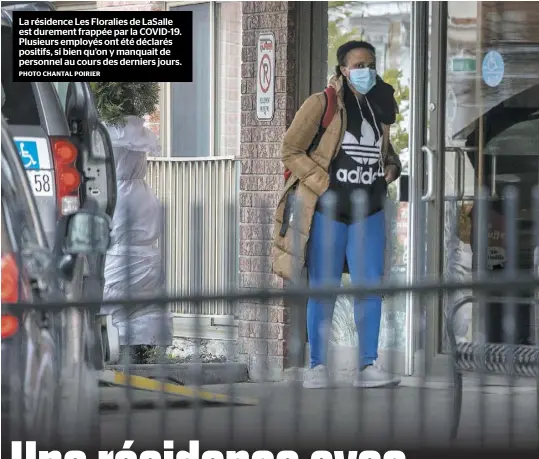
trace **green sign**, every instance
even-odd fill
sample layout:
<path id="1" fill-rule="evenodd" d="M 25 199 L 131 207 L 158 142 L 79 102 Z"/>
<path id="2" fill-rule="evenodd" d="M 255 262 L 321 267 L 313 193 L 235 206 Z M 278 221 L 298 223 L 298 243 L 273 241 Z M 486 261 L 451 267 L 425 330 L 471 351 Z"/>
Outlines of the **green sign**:
<path id="1" fill-rule="evenodd" d="M 452 59 L 451 64 L 451 68 L 452 72 L 457 73 L 463 72 L 470 73 L 476 73 L 476 59 L 469 57 L 457 57 Z"/>

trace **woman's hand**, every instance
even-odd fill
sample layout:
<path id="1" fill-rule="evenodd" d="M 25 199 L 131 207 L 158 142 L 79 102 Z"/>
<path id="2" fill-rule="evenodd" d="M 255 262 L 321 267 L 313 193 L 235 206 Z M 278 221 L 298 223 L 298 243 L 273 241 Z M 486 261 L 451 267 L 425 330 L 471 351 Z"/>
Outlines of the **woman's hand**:
<path id="1" fill-rule="evenodd" d="M 392 164 L 385 166 L 385 172 L 384 170 L 385 175 L 385 179 L 388 184 L 389 184 L 395 181 L 398 176 L 398 172 L 399 170 L 397 166 Z"/>

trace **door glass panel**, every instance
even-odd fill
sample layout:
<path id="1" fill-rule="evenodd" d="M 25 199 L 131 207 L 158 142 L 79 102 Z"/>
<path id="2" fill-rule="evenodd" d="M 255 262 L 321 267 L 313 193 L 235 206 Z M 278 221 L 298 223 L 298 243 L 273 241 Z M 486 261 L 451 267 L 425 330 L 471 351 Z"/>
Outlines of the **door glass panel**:
<path id="1" fill-rule="evenodd" d="M 536 57 L 539 49 L 539 5 L 535 2 L 448 2 L 448 19 L 446 111 L 445 195 L 445 276 L 457 280 L 470 280 L 475 266 L 473 247 L 471 216 L 478 187 L 482 184 L 488 188 L 491 199 L 489 210 L 489 269 L 504 270 L 504 240 L 502 202 L 500 198 L 506 185 L 516 185 L 520 196 L 518 208 L 519 246 L 518 262 L 521 269 L 533 269 L 533 260 L 531 202 L 532 188 L 538 184 L 539 174 L 539 87 L 536 76 L 539 71 L 539 61 Z M 490 301 L 487 308 L 487 341 L 503 341 L 501 309 Z M 532 342 L 535 338 L 531 308 L 520 307 L 517 322 L 517 340 L 522 343 Z M 478 338 L 473 307 L 469 304 L 458 317 L 457 335 L 462 339 Z M 444 298 L 446 308 L 461 297 L 472 292 L 459 291 Z M 445 341 L 442 348 L 447 349 Z"/>
<path id="2" fill-rule="evenodd" d="M 393 86 L 400 113 L 391 130 L 391 141 L 403 164 L 403 172 L 407 174 L 408 158 L 409 110 L 409 93 L 411 64 L 410 57 L 410 36 L 411 2 L 386 2 L 380 3 L 352 1 L 348 2 L 328 2 L 328 80 L 334 74 L 337 63 L 336 52 L 339 46 L 350 40 L 366 40 L 375 47 L 377 72 L 387 82 Z M 391 184 L 389 192 L 391 202 L 386 210 L 389 227 L 388 234 L 386 261 L 386 279 L 395 282 L 404 282 L 406 277 L 407 243 L 408 231 L 408 203 L 397 202 L 397 184 Z M 384 298 L 379 345 L 380 350 L 394 350 L 404 352 L 406 343 L 406 302 L 405 295 Z M 358 342 L 353 310 L 353 298 L 341 297 L 337 300 L 333 318 L 333 342 L 338 345 L 356 346 Z M 343 275 L 343 285 L 350 282 L 349 275 Z"/>
<path id="3" fill-rule="evenodd" d="M 193 78 L 191 82 L 171 83 L 171 156 L 178 157 L 205 157 L 213 154 L 210 144 L 211 116 L 211 103 L 209 95 L 211 84 L 211 65 L 210 58 L 212 54 L 212 5 L 207 2 L 172 7 L 170 11 L 191 11 L 193 19 Z"/>

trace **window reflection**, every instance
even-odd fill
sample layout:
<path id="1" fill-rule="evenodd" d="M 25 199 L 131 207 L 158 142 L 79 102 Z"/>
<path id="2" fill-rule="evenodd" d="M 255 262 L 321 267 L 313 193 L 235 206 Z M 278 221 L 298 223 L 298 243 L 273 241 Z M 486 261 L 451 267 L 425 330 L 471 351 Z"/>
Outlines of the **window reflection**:
<path id="1" fill-rule="evenodd" d="M 491 200 L 489 216 L 489 269 L 505 270 L 505 235 L 502 197 L 508 186 L 516 187 L 519 193 L 518 210 L 518 261 L 519 269 L 533 269 L 532 206 L 532 191 L 539 179 L 539 87 L 537 80 L 539 61 L 536 57 L 539 49 L 539 5 L 535 2 L 448 2 L 447 80 L 447 100 L 446 141 L 448 146 L 468 147 L 464 165 L 465 195 L 473 197 L 481 186 L 487 187 Z M 473 246 L 472 218 L 474 201 L 470 199 L 455 205 L 446 203 L 446 240 L 448 274 L 459 280 L 469 280 L 477 264 Z M 501 304 L 489 303 L 487 339 L 494 342 L 503 341 Z M 519 307 L 517 342 L 532 343 L 530 308 Z M 451 194 L 456 176 L 451 154 L 446 152 L 446 194 Z M 471 338 L 471 311 L 463 310 L 462 338 Z M 460 215 L 457 239 L 447 229 L 456 213 Z M 452 302 L 470 292 L 458 292 L 449 300 Z M 502 237 L 494 237 L 498 231 Z"/>

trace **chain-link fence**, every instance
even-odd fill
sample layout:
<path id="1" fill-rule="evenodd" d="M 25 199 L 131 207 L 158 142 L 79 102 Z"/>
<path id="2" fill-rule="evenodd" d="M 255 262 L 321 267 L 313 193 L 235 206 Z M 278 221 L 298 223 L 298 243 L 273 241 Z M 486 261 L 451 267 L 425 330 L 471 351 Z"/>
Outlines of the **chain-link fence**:
<path id="1" fill-rule="evenodd" d="M 277 245 L 286 250 L 292 276 L 285 289 L 264 288 L 244 290 L 233 284 L 224 292 L 208 294 L 201 289 L 170 297 L 163 288 L 165 273 L 155 271 L 167 248 L 162 243 L 148 251 L 129 243 L 135 232 L 126 230 L 127 240 L 122 247 L 109 246 L 105 278 L 114 274 L 114 285 L 106 281 L 104 302 L 77 298 L 67 303 L 40 293 L 34 301 L 3 305 L 3 313 L 17 311 L 21 331 L 2 343 L 3 386 L 2 391 L 3 428 L 13 440 L 38 440 L 40 445 L 112 451 L 153 449 L 167 457 L 167 451 L 189 450 L 189 440 L 200 440 L 200 454 L 205 450 L 339 450 L 402 450 L 430 447 L 539 447 L 538 389 L 539 379 L 537 249 L 539 245 L 539 194 L 536 189 L 531 197 L 518 196 L 518 189 L 509 185 L 498 198 L 481 192 L 472 205 L 473 276 L 463 280 L 447 274 L 446 265 L 435 275 L 428 266 L 410 282 L 394 284 L 374 267 L 379 251 L 389 250 L 383 222 L 373 227 L 370 222 L 382 213 L 367 215 L 365 194 L 354 195 L 353 218 L 349 225 L 337 224 L 335 200 L 329 199 L 307 229 L 300 227 L 305 209 L 300 193 L 288 201 Z M 283 382 L 273 382 L 270 352 L 253 349 L 262 370 L 255 382 L 237 383 L 238 363 L 235 328 L 229 327 L 227 363 L 205 364 L 201 355 L 202 338 L 196 338 L 189 364 L 182 365 L 182 379 L 174 376 L 179 368 L 167 360 L 167 348 L 172 342 L 171 306 L 183 304 L 197 311 L 201 304 L 214 301 L 225 302 L 238 318 L 248 302 L 262 309 L 281 305 L 285 318 L 281 341 L 284 365 Z M 381 363 L 375 361 L 381 299 L 399 296 L 411 302 L 407 310 L 415 367 L 412 376 L 399 376 L 399 353 L 388 353 Z M 333 305 L 338 294 L 353 298 L 359 345 L 353 363 L 344 369 L 336 364 L 344 349 L 328 344 Z M 88 244 L 102 244 L 105 237 L 97 219 L 72 220 L 61 245 L 64 264 L 89 252 Z M 473 332 L 465 336 L 457 334 L 453 325 L 459 308 L 473 304 Z M 265 339 L 272 323 L 260 320 L 247 333 L 262 347 L 269 345 Z M 29 266 L 36 259 L 20 231 L 19 266 Z M 497 248 L 491 245 L 492 211 L 498 214 L 503 241 Z M 138 209 L 125 209 L 125 229 L 140 226 Z M 192 215 L 193 232 L 205 226 L 203 209 L 195 204 Z M 491 309 L 499 308 L 501 339 L 493 339 Z M 443 295 L 465 290 L 472 293 L 444 308 Z M 340 266 L 345 254 L 352 282 L 342 287 Z M 222 371 L 221 384 L 205 386 L 205 373 Z M 58 276 L 66 286 L 77 273 L 75 262 L 71 271 L 64 268 Z M 311 367 L 321 362 L 328 370 L 313 383 Z M 429 235 L 425 226 L 413 249 L 421 252 Z M 201 272 L 202 257 L 191 256 L 192 275 Z M 434 309 L 441 311 L 441 320 L 435 326 L 427 319 Z M 448 334 L 449 353 L 440 352 L 442 335 Z M 195 336 L 201 337 L 200 315 L 194 315 Z M 38 280 L 30 286 L 41 293 L 49 287 Z M 152 355 L 152 365 L 139 363 L 143 353 Z M 117 361 L 114 370 L 102 365 L 102 359 Z M 309 331 L 309 352 L 305 352 L 305 323 Z M 313 247 L 314 237 L 303 237 L 316 230 L 319 244 Z M 230 266 L 236 268 L 236 254 L 229 254 Z M 225 210 L 233 215 L 238 210 L 232 206 Z M 200 246 L 189 253 L 205 253 Z M 28 280 L 21 277 L 19 291 Z M 439 337 L 434 347 L 431 337 Z M 39 326 L 28 326 L 31 319 Z M 31 346 L 42 346 L 36 353 Z"/>

